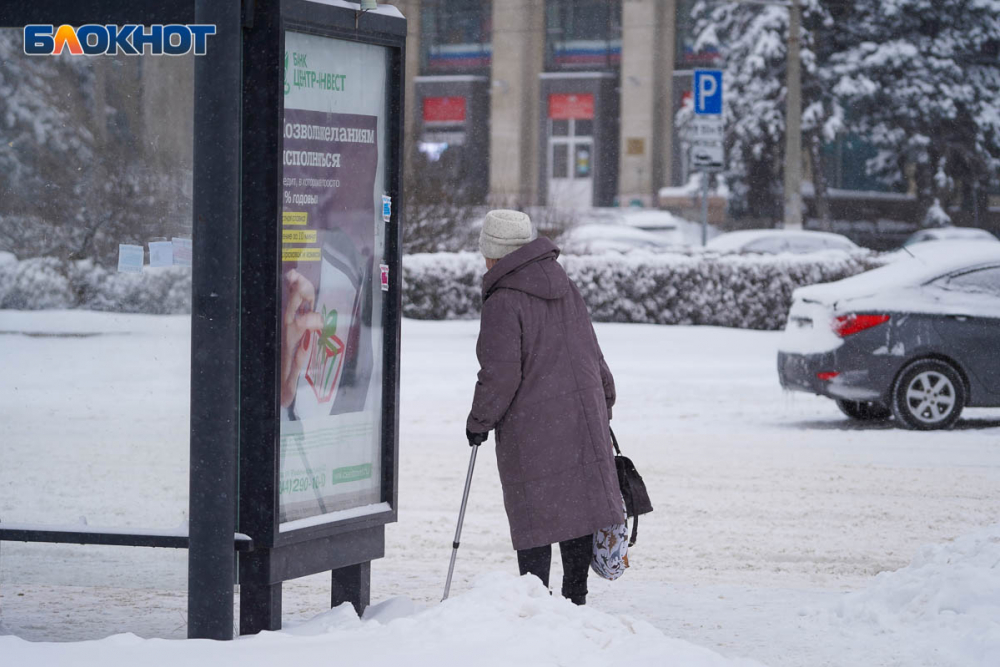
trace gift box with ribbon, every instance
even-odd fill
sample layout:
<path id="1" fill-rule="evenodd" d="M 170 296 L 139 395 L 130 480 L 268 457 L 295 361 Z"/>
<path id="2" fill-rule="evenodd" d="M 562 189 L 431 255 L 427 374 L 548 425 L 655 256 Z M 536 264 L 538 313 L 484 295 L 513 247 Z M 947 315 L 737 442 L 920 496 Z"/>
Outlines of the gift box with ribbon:
<path id="1" fill-rule="evenodd" d="M 337 337 L 337 310 L 327 311 L 325 305 L 322 310 L 323 328 L 318 332 L 313 332 L 311 343 L 312 351 L 306 373 L 306 380 L 312 388 L 319 403 L 326 403 L 332 400 L 337 386 L 343 363 L 345 345 L 341 339 Z"/>

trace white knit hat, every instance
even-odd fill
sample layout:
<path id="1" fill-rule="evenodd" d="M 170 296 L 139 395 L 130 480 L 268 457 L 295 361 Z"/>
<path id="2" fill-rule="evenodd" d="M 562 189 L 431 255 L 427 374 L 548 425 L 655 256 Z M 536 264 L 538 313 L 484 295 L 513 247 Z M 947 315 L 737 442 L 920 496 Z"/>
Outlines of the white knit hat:
<path id="1" fill-rule="evenodd" d="M 491 259 L 499 259 L 516 250 L 534 239 L 533 229 L 529 216 L 522 212 L 514 210 L 492 210 L 486 215 L 480 236 L 479 246 L 484 257 Z"/>

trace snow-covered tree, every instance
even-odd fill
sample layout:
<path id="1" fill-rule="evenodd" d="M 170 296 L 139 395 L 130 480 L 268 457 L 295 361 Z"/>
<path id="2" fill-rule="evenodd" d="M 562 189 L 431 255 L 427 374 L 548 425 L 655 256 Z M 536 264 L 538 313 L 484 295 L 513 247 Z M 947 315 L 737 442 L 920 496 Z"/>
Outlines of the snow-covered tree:
<path id="1" fill-rule="evenodd" d="M 786 116 L 786 70 L 789 12 L 786 7 L 699 2 L 692 11 L 699 36 L 696 47 L 715 46 L 723 56 L 725 64 L 725 107 L 728 166 L 726 177 L 732 191 L 731 206 L 734 214 L 776 220 L 783 216 L 783 169 Z M 809 156 L 816 188 L 817 207 L 821 218 L 827 218 L 826 187 L 820 150 L 824 144 L 834 139 L 842 124 L 843 111 L 831 92 L 825 65 L 830 56 L 840 45 L 831 10 L 823 0 L 803 0 L 801 40 L 802 116 L 803 147 Z"/>
<path id="2" fill-rule="evenodd" d="M 24 56 L 18 30 L 0 30 L 0 213 L 5 244 L 33 244 L 31 254 L 47 255 L 65 250 L 68 234 L 59 231 L 67 209 L 72 207 L 73 190 L 62 186 L 76 178 L 93 158 L 94 136 L 81 108 L 88 105 L 66 105 L 65 99 L 85 99 L 93 84 L 92 72 L 79 57 L 31 58 Z"/>
<path id="3" fill-rule="evenodd" d="M 854 0 L 849 25 L 837 27 L 849 31 L 854 44 L 834 56 L 836 82 L 835 93 L 851 105 L 850 126 L 880 150 L 868 165 L 869 171 L 890 183 L 904 183 L 912 167 L 918 197 L 930 223 L 941 223 L 937 199 L 946 209 L 957 204 L 970 211 L 976 205 L 985 210 L 988 185 L 1000 172 L 1000 0 Z"/>
<path id="4" fill-rule="evenodd" d="M 147 142 L 140 105 L 142 96 L 141 65 L 136 59 L 86 58 L 67 56 L 40 58 L 24 56 L 20 31 L 0 29 L 0 251 L 9 251 L 21 258 L 43 256 L 76 259 L 90 258 L 106 265 L 116 262 L 118 243 L 139 243 L 164 235 L 164 219 L 185 203 L 183 192 L 191 171 L 154 157 L 155 149 Z"/>

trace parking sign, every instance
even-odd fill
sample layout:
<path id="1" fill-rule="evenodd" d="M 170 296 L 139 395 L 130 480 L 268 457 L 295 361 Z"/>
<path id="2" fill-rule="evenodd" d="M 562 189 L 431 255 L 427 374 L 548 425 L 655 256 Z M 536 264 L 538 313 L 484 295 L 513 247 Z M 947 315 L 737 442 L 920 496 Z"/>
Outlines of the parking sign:
<path id="1" fill-rule="evenodd" d="M 694 70 L 694 110 L 696 115 L 722 115 L 723 78 L 721 70 Z"/>

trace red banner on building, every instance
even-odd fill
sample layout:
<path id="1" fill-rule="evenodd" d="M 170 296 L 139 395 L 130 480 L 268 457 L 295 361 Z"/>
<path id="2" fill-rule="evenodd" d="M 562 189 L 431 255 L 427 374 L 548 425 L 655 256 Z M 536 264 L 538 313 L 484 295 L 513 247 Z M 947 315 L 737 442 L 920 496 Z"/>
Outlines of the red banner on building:
<path id="1" fill-rule="evenodd" d="M 462 96 L 450 96 L 448 97 L 426 97 L 423 101 L 423 122 L 428 123 L 460 123 L 466 121 L 466 98 Z"/>
<path id="2" fill-rule="evenodd" d="M 573 119 L 594 119 L 594 94 L 549 94 L 548 114 L 550 119 L 558 120 Z"/>

